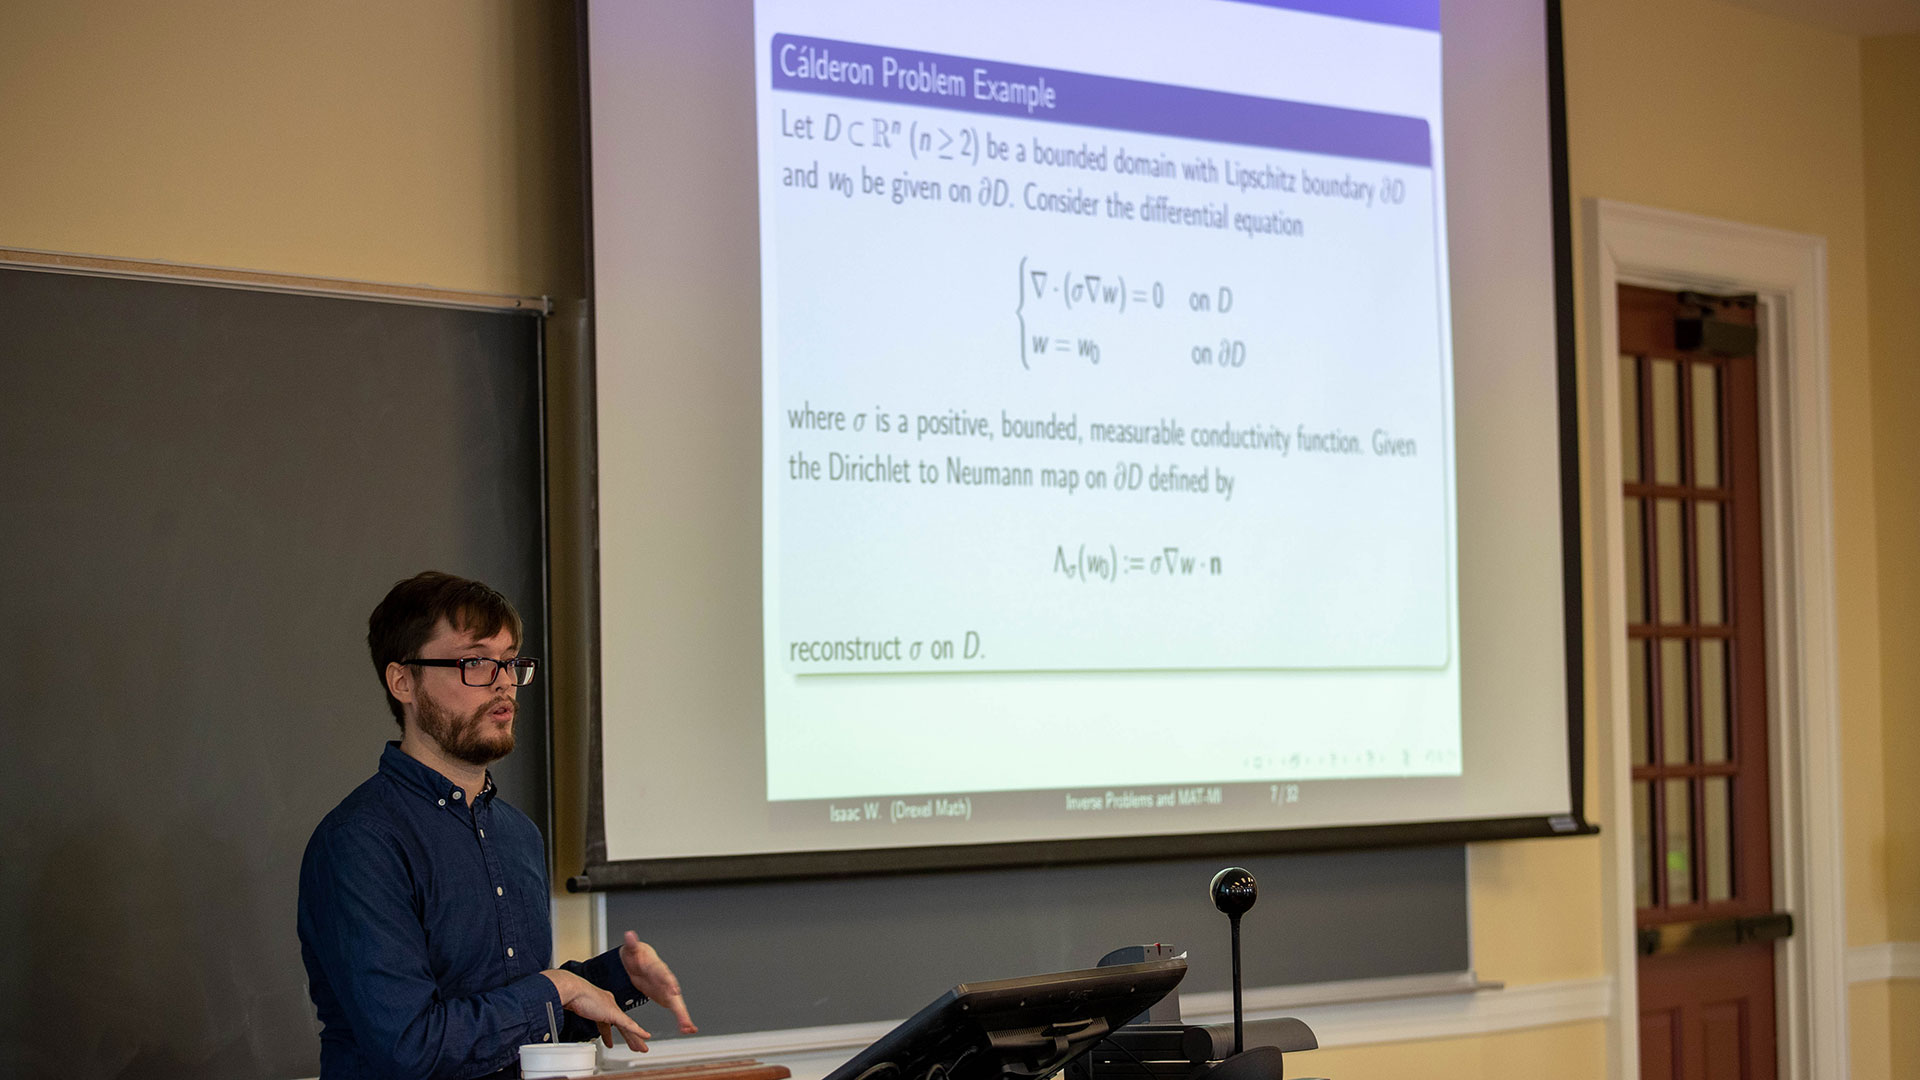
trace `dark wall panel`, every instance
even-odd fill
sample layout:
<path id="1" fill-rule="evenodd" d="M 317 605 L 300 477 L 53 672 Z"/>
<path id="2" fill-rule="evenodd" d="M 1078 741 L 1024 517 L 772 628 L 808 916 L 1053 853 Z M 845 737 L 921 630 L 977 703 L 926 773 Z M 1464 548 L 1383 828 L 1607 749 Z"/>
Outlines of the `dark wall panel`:
<path id="1" fill-rule="evenodd" d="M 901 1019 L 958 982 L 1090 967 L 1112 947 L 1163 941 L 1190 951 L 1190 968 L 1181 992 L 1224 990 L 1231 985 L 1227 919 L 1213 908 L 1206 889 L 1222 860 L 1183 860 L 1137 864 L 977 871 L 895 877 L 640 890 L 607 894 L 607 925 L 613 939 L 630 928 L 661 950 L 679 976 L 703 1035 Z M 1249 987 L 1461 971 L 1470 968 L 1464 850 L 1453 847 L 1241 858 L 1259 879 L 1259 902 L 1243 919 L 1244 978 Z M 643 1011 L 642 1023 L 658 1034 L 664 1025 Z"/>
<path id="2" fill-rule="evenodd" d="M 481 578 L 506 591 L 529 621 L 531 653 L 543 638 L 538 320 L 525 316 L 8 270 L 0 272 L 0 652 L 10 678 L 0 705 L 0 932 L 0 1075 L 80 1077 L 294 1077 L 317 1073 L 318 1046 L 294 929 L 297 865 L 319 817 L 375 767 L 384 740 L 397 736 L 364 646 L 366 615 L 393 581 L 429 566 Z M 506 797 L 545 826 L 547 770 L 544 695 L 524 693 L 519 750 L 495 771 Z"/>

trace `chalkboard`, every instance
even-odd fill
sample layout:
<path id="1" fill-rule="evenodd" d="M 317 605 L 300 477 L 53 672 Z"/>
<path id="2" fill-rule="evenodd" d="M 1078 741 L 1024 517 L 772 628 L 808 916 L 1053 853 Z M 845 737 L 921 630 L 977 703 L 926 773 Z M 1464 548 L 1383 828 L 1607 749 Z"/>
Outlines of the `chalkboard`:
<path id="1" fill-rule="evenodd" d="M 393 582 L 427 567 L 480 578 L 504 590 L 528 621 L 528 653 L 539 654 L 545 634 L 540 322 L 536 316 L 0 269 L 0 650 L 8 682 L 0 706 L 0 1076 L 270 1078 L 318 1072 L 317 1030 L 294 929 L 298 862 L 314 824 L 375 767 L 384 741 L 397 736 L 365 647 L 366 615 Z M 505 797 L 546 827 L 548 760 L 545 695 L 523 693 L 518 750 L 494 771 Z"/>
<path id="2" fill-rule="evenodd" d="M 902 1019 L 956 983 L 1093 966 L 1107 951 L 1125 945 L 1166 942 L 1190 952 L 1190 968 L 1181 993 L 1227 990 L 1230 985 L 1229 925 L 1208 900 L 1210 878 L 1228 861 L 1185 859 L 1169 861 L 614 891 L 607 894 L 606 921 L 613 940 L 630 928 L 661 950 L 679 976 L 703 1036 Z M 1249 857 L 1232 860 L 1256 873 L 1260 898 L 1243 919 L 1244 979 L 1249 988 L 1467 971 L 1470 966 L 1464 849 L 1455 846 Z M 643 1010 L 642 1025 L 671 1038 L 671 1027 Z"/>

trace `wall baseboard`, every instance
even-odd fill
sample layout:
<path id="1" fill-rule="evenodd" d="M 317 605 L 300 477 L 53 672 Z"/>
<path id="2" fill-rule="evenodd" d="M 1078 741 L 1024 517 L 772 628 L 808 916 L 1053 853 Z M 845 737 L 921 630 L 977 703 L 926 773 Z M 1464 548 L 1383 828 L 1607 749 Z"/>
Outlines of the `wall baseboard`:
<path id="1" fill-rule="evenodd" d="M 1265 988 L 1248 991 L 1248 1021 L 1294 1015 L 1310 1025 L 1324 1048 L 1419 1040 L 1477 1036 L 1564 1023 L 1607 1019 L 1614 998 L 1611 978 L 1600 978 L 1508 987 L 1472 982 L 1412 995 L 1313 1004 L 1281 1005 L 1279 1000 L 1299 996 L 1300 988 Z M 659 1064 L 746 1057 L 788 1066 L 795 1080 L 819 1080 L 899 1022 L 881 1022 L 665 1040 L 643 1058 L 623 1051 L 602 1053 L 608 1065 Z M 1184 1013 L 1190 1023 L 1213 1023 L 1231 1019 L 1230 994 L 1209 992 L 1183 996 Z"/>
<path id="2" fill-rule="evenodd" d="M 1845 964 L 1848 984 L 1878 981 L 1920 979 L 1920 942 L 1888 942 L 1874 945 L 1855 946 L 1847 950 Z"/>

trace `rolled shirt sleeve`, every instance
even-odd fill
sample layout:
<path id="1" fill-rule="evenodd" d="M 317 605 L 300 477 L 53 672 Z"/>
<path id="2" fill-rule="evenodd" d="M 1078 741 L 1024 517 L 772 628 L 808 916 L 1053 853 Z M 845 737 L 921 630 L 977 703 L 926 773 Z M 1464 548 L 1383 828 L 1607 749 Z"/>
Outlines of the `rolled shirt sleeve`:
<path id="1" fill-rule="evenodd" d="M 622 1008 L 629 1011 L 647 1002 L 648 998 L 635 987 L 620 958 L 619 949 L 615 948 L 584 961 L 570 961 L 560 966 L 612 994 Z"/>

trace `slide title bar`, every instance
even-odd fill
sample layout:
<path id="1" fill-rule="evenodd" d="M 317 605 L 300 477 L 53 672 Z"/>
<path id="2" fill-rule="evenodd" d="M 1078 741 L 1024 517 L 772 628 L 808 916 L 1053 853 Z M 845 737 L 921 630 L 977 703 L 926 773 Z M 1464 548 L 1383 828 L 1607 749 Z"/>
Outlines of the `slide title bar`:
<path id="1" fill-rule="evenodd" d="M 1438 32 L 1440 28 L 1439 0 L 1233 0 L 1238 2 L 1261 6 Z"/>
<path id="2" fill-rule="evenodd" d="M 772 40 L 772 87 L 776 89 L 1256 147 L 1431 167 L 1430 125 L 1423 118 L 1392 115 L 817 38 L 776 33 Z"/>

